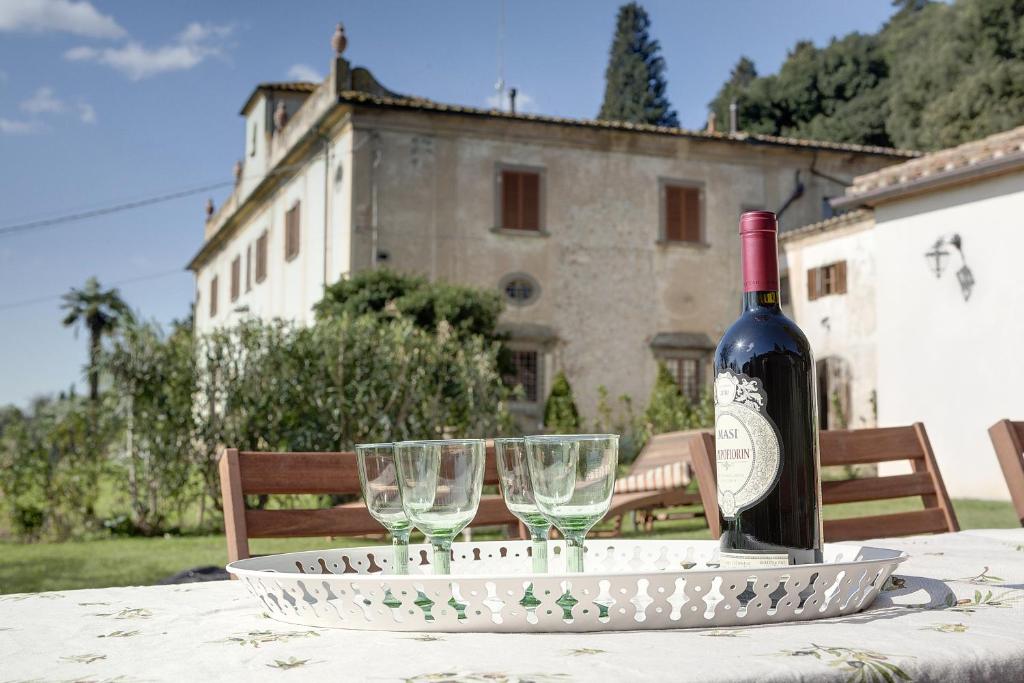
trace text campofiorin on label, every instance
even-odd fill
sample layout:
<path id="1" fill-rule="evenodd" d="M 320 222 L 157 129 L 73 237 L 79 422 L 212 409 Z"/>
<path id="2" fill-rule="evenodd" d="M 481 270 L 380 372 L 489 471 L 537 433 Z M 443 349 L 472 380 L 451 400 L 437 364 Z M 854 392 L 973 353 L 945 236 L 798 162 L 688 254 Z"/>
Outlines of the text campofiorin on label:
<path id="1" fill-rule="evenodd" d="M 718 503 L 725 519 L 733 519 L 738 512 L 754 505 L 765 497 L 774 487 L 781 471 L 782 455 L 777 429 L 764 411 L 766 397 L 758 379 L 753 379 L 743 374 L 725 370 L 716 377 L 714 389 L 715 411 L 715 435 L 718 491 Z"/>

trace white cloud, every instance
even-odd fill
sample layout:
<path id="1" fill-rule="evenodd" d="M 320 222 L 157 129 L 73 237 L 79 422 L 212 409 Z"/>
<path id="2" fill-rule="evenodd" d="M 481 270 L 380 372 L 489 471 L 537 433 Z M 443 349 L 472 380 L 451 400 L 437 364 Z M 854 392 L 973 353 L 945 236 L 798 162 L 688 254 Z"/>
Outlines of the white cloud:
<path id="1" fill-rule="evenodd" d="M 97 119 L 95 109 L 91 104 L 85 103 L 79 103 L 77 106 L 80 122 L 88 124 L 95 124 Z"/>
<path id="2" fill-rule="evenodd" d="M 536 113 L 537 109 L 536 100 L 529 94 L 517 89 L 516 102 L 516 110 L 520 113 Z M 507 90 L 502 101 L 497 92 L 486 98 L 486 103 L 488 107 L 505 111 L 509 110 L 509 100 Z"/>
<path id="3" fill-rule="evenodd" d="M 295 64 L 289 68 L 287 74 L 288 78 L 297 81 L 320 82 L 325 78 L 314 68 L 304 64 Z"/>
<path id="4" fill-rule="evenodd" d="M 50 87 L 40 87 L 30 98 L 20 103 L 20 108 L 24 111 L 34 114 L 47 113 L 59 113 L 65 110 L 65 103 L 56 96 L 54 90 Z"/>
<path id="5" fill-rule="evenodd" d="M 35 121 L 23 121 L 0 118 L 0 134 L 15 135 L 24 135 L 39 132 L 42 128 L 41 124 Z"/>
<path id="6" fill-rule="evenodd" d="M 1 0 L 0 5 L 0 31 L 17 32 L 65 32 L 77 35 L 98 38 L 119 38 L 127 34 L 112 16 L 101 14 L 88 0 Z"/>
<path id="7" fill-rule="evenodd" d="M 85 46 L 76 47 L 65 52 L 65 59 L 72 61 L 93 61 L 110 67 L 120 72 L 131 80 L 140 80 L 167 72 L 192 69 L 210 57 L 222 55 L 224 46 L 220 44 L 232 34 L 234 28 L 229 25 L 202 24 L 193 22 L 177 35 L 172 43 L 155 48 L 148 48 L 135 40 L 118 47 L 97 49 Z"/>

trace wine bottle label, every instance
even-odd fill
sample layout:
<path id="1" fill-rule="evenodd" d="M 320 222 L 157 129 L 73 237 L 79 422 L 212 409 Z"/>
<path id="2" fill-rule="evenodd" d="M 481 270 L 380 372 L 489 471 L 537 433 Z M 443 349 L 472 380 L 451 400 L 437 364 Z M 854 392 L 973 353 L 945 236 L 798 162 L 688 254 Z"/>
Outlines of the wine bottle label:
<path id="1" fill-rule="evenodd" d="M 782 453 L 777 428 L 765 412 L 766 395 L 759 379 L 725 370 L 717 375 L 714 386 L 715 416 L 715 436 L 717 471 L 718 501 L 721 512 L 726 519 L 733 519 L 739 512 L 755 505 L 771 492 L 778 480 L 782 465 Z"/>
<path id="2" fill-rule="evenodd" d="M 720 555 L 720 568 L 727 569 L 768 568 L 789 566 L 789 555 L 785 553 L 772 553 L 728 552 L 722 551 Z"/>

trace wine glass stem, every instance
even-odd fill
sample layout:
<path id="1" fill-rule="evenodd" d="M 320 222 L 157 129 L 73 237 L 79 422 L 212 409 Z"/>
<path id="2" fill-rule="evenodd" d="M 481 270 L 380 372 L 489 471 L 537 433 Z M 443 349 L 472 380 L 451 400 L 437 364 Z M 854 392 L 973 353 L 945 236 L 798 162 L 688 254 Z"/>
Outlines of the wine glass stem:
<path id="1" fill-rule="evenodd" d="M 584 548 L 584 535 L 580 534 L 565 534 L 565 539 L 567 558 L 567 572 L 582 573 L 584 570 L 583 566 Z"/>
<path id="2" fill-rule="evenodd" d="M 450 556 L 452 539 L 448 538 L 430 538 L 433 549 L 433 574 L 450 574 Z"/>
<path id="3" fill-rule="evenodd" d="M 532 568 L 534 573 L 546 573 L 548 570 L 548 532 L 550 527 L 546 526 L 542 527 L 530 527 L 530 532 L 532 543 Z"/>
<path id="4" fill-rule="evenodd" d="M 408 574 L 408 544 L 410 533 L 410 529 L 392 530 L 393 559 L 394 574 L 404 575 Z"/>

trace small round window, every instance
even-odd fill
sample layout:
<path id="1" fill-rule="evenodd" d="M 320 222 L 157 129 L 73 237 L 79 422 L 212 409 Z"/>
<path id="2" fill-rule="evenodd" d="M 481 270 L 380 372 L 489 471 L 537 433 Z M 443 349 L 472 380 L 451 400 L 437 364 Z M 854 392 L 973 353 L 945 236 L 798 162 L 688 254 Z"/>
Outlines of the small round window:
<path id="1" fill-rule="evenodd" d="M 531 303 L 536 300 L 540 292 L 540 288 L 535 279 L 528 275 L 521 273 L 516 273 L 505 277 L 501 282 L 500 289 L 507 300 L 511 303 L 517 305 L 525 305 Z"/>

